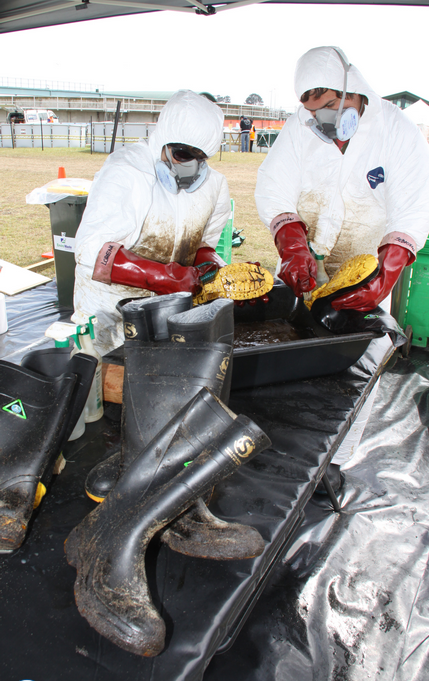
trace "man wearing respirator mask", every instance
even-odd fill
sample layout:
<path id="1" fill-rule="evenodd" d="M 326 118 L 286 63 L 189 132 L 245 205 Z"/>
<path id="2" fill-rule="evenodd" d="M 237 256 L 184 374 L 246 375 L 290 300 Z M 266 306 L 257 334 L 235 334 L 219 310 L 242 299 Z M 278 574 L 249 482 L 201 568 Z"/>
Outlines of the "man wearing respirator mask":
<path id="1" fill-rule="evenodd" d="M 98 317 L 97 348 L 103 355 L 123 343 L 122 317 L 115 307 L 119 300 L 132 297 L 188 291 L 194 295 L 200 290 L 200 276 L 227 264 L 215 253 L 216 245 L 230 215 L 230 197 L 225 177 L 208 166 L 206 161 L 218 151 L 222 137 L 224 116 L 220 108 L 206 98 L 188 90 L 176 92 L 163 108 L 155 129 L 149 139 L 118 150 L 108 157 L 102 169 L 95 177 L 76 239 L 76 275 L 73 322 L 78 323 L 93 313 Z"/>
<path id="2" fill-rule="evenodd" d="M 417 251 L 424 246 L 429 230 L 429 147 L 419 130 L 396 106 L 377 95 L 340 49 L 335 47 L 318 47 L 310 50 L 299 59 L 295 73 L 295 92 L 301 104 L 296 114 L 289 118 L 259 171 L 255 197 L 261 219 L 271 231 L 279 254 L 278 275 L 299 297 L 315 288 L 318 271 L 315 259 L 322 259 L 330 279 L 344 262 L 357 255 L 371 254 L 379 258 L 379 273 L 368 283 L 331 301 L 333 309 L 372 310 L 387 298 L 404 268 L 415 260 Z M 357 422 L 334 456 L 327 472 L 334 489 L 341 488 L 340 466 L 352 458 L 369 415 L 378 384 L 368 398 Z"/>
<path id="3" fill-rule="evenodd" d="M 296 114 L 289 118 L 259 172 L 255 196 L 261 219 L 272 232 L 280 256 L 278 276 L 300 296 L 316 287 L 317 266 L 307 244 L 318 258 L 323 258 L 327 274 L 330 278 L 345 261 L 354 256 L 368 253 L 379 257 L 380 273 L 368 284 L 334 300 L 331 305 L 336 309 L 372 310 L 389 295 L 404 267 L 415 260 L 416 253 L 425 243 L 429 229 L 429 148 L 418 128 L 394 105 L 377 95 L 340 49 L 335 47 L 318 47 L 310 50 L 299 59 L 295 74 L 295 91 L 301 104 Z"/>

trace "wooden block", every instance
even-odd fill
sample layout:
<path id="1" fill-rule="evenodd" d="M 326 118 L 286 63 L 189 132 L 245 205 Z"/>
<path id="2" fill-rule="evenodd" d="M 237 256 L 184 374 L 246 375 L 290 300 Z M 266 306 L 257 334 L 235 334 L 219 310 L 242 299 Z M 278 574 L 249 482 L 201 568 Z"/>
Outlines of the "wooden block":
<path id="1" fill-rule="evenodd" d="M 102 367 L 103 395 L 104 400 L 113 403 L 122 404 L 122 398 L 124 375 L 124 367 L 122 366 L 111 364 L 103 364 Z"/>
<path id="2" fill-rule="evenodd" d="M 54 258 L 49 258 L 34 264 L 26 266 L 24 269 L 30 270 L 34 272 L 39 272 L 50 267 L 54 262 Z"/>

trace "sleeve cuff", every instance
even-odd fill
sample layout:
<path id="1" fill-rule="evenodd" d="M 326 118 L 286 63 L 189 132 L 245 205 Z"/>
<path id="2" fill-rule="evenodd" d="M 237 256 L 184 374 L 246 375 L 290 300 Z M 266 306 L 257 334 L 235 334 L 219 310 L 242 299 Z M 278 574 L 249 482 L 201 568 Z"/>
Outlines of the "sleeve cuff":
<path id="1" fill-rule="evenodd" d="M 379 249 L 384 246 L 388 244 L 393 244 L 401 246 L 409 251 L 412 257 L 409 262 L 409 264 L 415 260 L 417 252 L 417 247 L 416 243 L 413 238 L 408 235 L 409 234 L 394 231 L 384 236 L 379 246 Z"/>
<path id="2" fill-rule="evenodd" d="M 92 279 L 109 285 L 111 284 L 111 273 L 116 254 L 123 246 L 120 244 L 113 242 L 108 242 L 103 245 L 98 254 L 93 271 Z"/>
<path id="3" fill-rule="evenodd" d="M 279 230 L 287 224 L 294 223 L 300 223 L 303 227 L 306 235 L 307 233 L 307 228 L 298 214 L 290 213 L 282 213 L 274 218 L 270 224 L 269 228 L 271 232 L 274 240 Z"/>

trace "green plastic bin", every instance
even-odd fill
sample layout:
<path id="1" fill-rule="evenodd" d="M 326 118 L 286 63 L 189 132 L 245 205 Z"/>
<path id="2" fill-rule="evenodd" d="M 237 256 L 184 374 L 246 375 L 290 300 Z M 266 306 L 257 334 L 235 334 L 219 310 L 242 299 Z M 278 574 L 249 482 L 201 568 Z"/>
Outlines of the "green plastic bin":
<path id="1" fill-rule="evenodd" d="M 69 308 L 73 308 L 73 296 L 75 276 L 75 238 L 87 201 L 87 196 L 70 196 L 53 203 L 46 204 L 50 212 L 50 217 L 58 295 L 60 305 Z"/>
<path id="2" fill-rule="evenodd" d="M 230 217 L 223 230 L 217 246 L 215 250 L 218 255 L 228 264 L 231 264 L 232 254 L 232 235 L 233 231 L 234 211 L 234 201 L 235 200 L 231 199 L 231 212 Z"/>
<path id="3" fill-rule="evenodd" d="M 392 313 L 402 328 L 412 327 L 413 334 L 412 345 L 427 348 L 429 338 L 429 238 L 424 247 L 417 254 L 417 258 L 413 264 L 405 268 L 392 293 L 392 303 L 391 307 Z"/>
<path id="4" fill-rule="evenodd" d="M 280 131 L 276 130 L 264 132 L 257 132 L 257 147 L 266 147 L 271 148 L 276 140 L 278 136 Z"/>

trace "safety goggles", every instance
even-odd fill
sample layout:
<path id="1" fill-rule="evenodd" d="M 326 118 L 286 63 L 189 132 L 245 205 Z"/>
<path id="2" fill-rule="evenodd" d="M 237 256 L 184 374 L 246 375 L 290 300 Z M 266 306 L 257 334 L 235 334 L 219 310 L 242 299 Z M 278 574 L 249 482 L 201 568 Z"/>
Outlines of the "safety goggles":
<path id="1" fill-rule="evenodd" d="M 185 163 L 194 160 L 201 162 L 207 159 L 207 156 L 200 149 L 187 145 L 173 143 L 168 145 L 171 151 L 171 154 L 175 160 L 179 163 Z"/>

